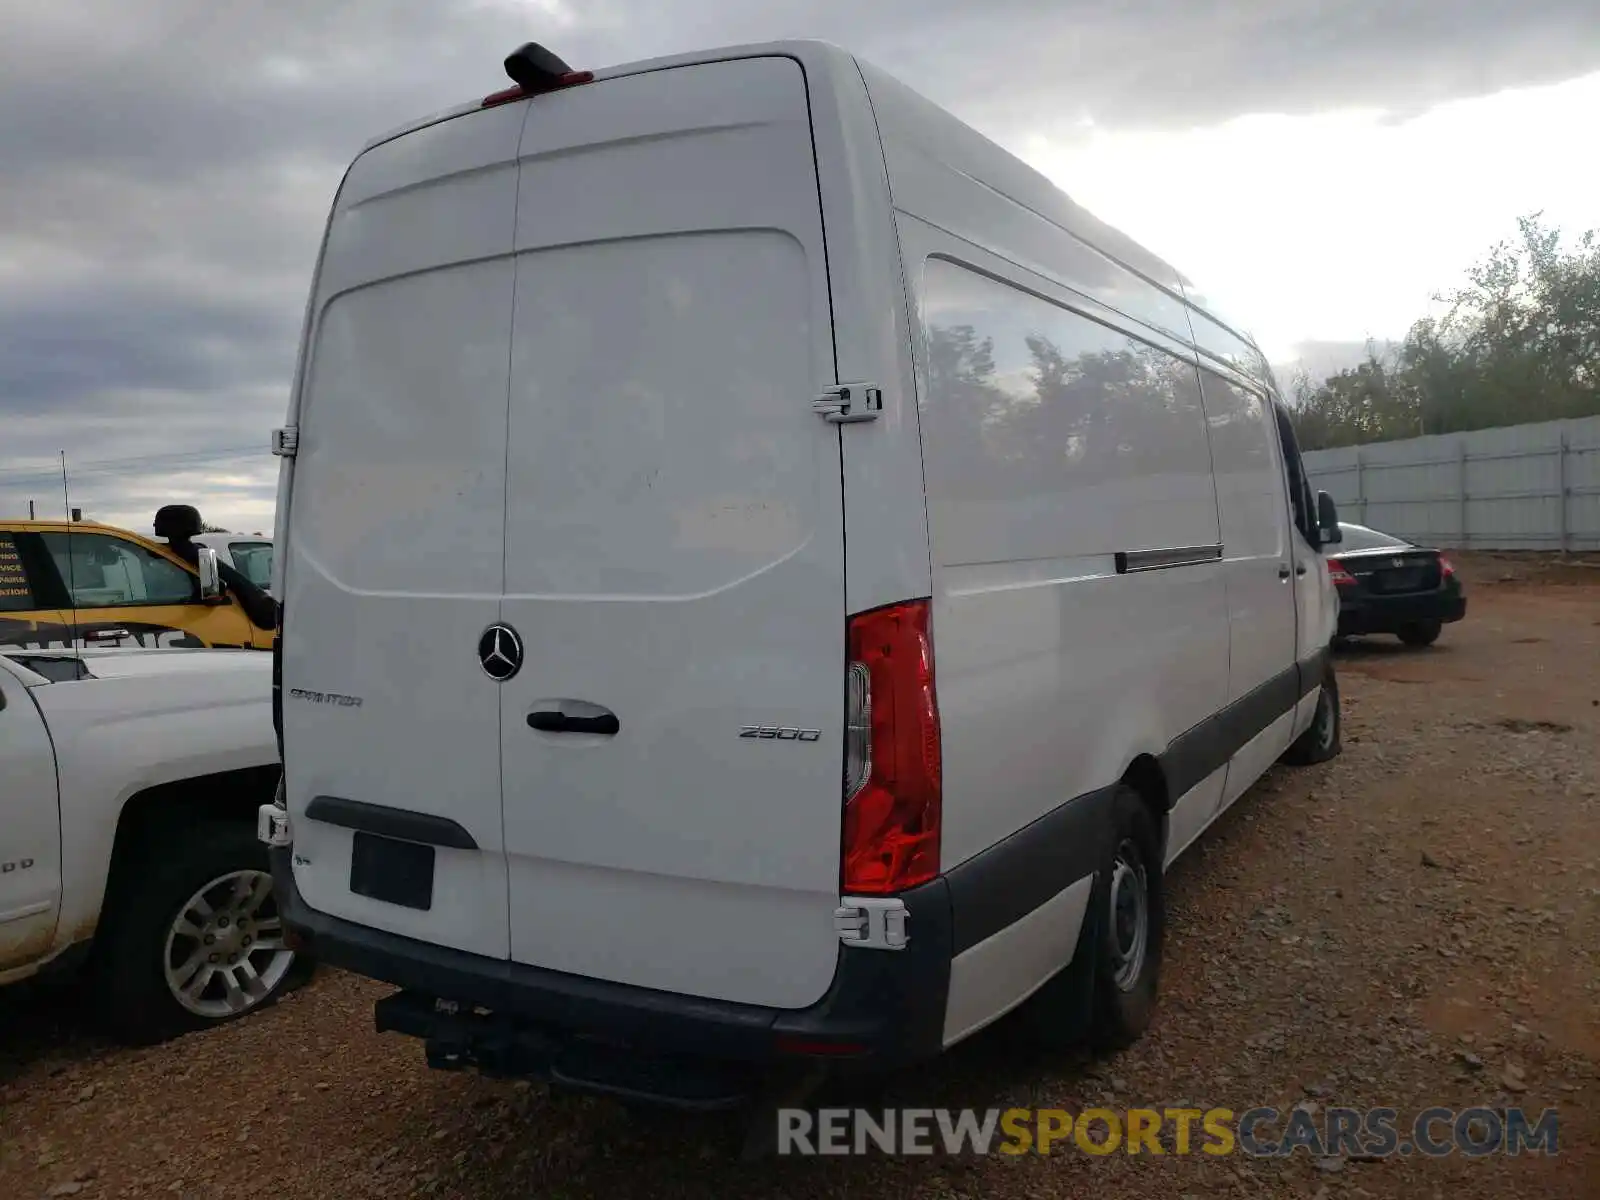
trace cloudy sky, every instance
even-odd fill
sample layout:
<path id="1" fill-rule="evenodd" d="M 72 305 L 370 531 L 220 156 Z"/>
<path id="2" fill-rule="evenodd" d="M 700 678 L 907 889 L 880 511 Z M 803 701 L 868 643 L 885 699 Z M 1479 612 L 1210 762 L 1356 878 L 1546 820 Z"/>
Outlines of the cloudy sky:
<path id="1" fill-rule="evenodd" d="M 541 40 L 580 67 L 787 35 L 828 37 L 885 67 L 1043 170 L 1074 197 L 1181 266 L 1258 337 L 1275 362 L 1334 368 L 1370 337 L 1396 336 L 1485 249 L 1535 209 L 1568 231 L 1600 225 L 1600 174 L 1592 149 L 1600 96 L 1600 5 L 1582 0 L 704 0 L 0 0 L 7 17 L 0 58 L 0 517 L 62 511 L 56 452 L 68 451 L 75 503 L 92 516 L 146 530 L 158 504 L 185 499 L 230 529 L 270 529 L 275 462 L 265 451 L 268 430 L 281 421 L 320 226 L 344 165 L 371 134 L 505 85 L 499 61 L 520 41 Z"/>

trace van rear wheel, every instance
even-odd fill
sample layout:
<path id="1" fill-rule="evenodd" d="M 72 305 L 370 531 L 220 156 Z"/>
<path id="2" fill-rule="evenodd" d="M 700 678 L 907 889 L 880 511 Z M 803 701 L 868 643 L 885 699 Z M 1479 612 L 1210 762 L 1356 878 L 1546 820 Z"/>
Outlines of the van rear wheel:
<path id="1" fill-rule="evenodd" d="M 1311 724 L 1283 755 L 1283 760 L 1292 765 L 1310 765 L 1327 761 L 1337 756 L 1342 751 L 1341 732 L 1341 707 L 1336 675 L 1330 657 L 1325 666 L 1317 707 Z"/>
<path id="2" fill-rule="evenodd" d="M 1125 1048 L 1144 1034 L 1154 1016 L 1164 938 L 1164 888 L 1160 842 L 1151 810 L 1137 790 L 1124 784 L 1117 787 L 1112 806 L 1113 828 L 1106 860 L 1096 884 L 1095 907 L 1094 978 L 1090 1033 L 1091 1046 L 1102 1052 Z"/>
<path id="3" fill-rule="evenodd" d="M 1030 1044 L 1051 1052 L 1077 1050 L 1087 1041 L 1091 1050 L 1112 1051 L 1132 1043 L 1148 1028 L 1154 1013 L 1164 933 L 1164 899 L 1160 842 L 1154 818 L 1141 793 L 1125 783 L 1116 786 L 1110 806 L 1111 824 L 1072 962 L 1036 992 L 1020 1010 L 1020 1030 Z"/>

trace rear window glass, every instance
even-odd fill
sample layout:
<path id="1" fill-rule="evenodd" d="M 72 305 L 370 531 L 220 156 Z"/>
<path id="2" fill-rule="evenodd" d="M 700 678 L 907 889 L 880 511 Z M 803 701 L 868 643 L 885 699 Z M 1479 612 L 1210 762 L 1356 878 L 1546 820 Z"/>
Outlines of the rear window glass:
<path id="1" fill-rule="evenodd" d="M 270 587 L 272 567 L 272 543 L 263 541 L 257 542 L 231 542 L 229 549 L 233 564 L 250 582 L 263 589 Z"/>
<path id="2" fill-rule="evenodd" d="M 1410 543 L 1363 526 L 1341 523 L 1342 542 L 1340 548 L 1344 550 L 1357 550 L 1406 547 Z"/>
<path id="3" fill-rule="evenodd" d="M 35 605 L 14 537 L 9 533 L 0 531 L 0 612 L 13 612 L 33 609 Z"/>

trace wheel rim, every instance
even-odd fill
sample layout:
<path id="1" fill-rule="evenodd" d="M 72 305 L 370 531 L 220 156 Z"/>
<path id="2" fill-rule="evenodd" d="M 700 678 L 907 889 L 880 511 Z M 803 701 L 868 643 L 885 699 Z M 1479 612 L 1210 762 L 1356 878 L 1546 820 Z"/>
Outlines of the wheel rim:
<path id="1" fill-rule="evenodd" d="M 164 946 L 163 965 L 166 983 L 175 1000 L 188 1012 L 214 1021 L 247 1012 L 268 998 L 281 983 L 293 964 L 294 954 L 284 944 L 281 917 L 273 900 L 271 874 L 248 868 L 221 875 L 197 890 L 179 911 L 169 930 Z"/>
<path id="2" fill-rule="evenodd" d="M 1111 939 L 1115 984 L 1122 991 L 1132 991 L 1143 973 L 1149 940 L 1149 906 L 1147 873 L 1142 856 L 1132 840 L 1124 840 L 1118 848 L 1112 874 L 1110 891 Z"/>
<path id="3" fill-rule="evenodd" d="M 1329 750 L 1333 744 L 1335 727 L 1333 701 L 1329 686 L 1324 684 L 1319 698 L 1318 713 L 1318 727 L 1317 740 L 1320 750 Z"/>

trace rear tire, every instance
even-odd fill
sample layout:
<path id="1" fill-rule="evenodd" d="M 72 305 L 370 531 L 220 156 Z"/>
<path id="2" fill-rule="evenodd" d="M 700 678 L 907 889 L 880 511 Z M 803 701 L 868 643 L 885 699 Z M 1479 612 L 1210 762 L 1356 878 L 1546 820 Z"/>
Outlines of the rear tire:
<path id="1" fill-rule="evenodd" d="M 1340 699 L 1334 667 L 1330 658 L 1325 666 L 1317 708 L 1311 724 L 1283 755 L 1283 760 L 1292 765 L 1310 765 L 1328 761 L 1342 752 Z"/>
<path id="2" fill-rule="evenodd" d="M 1438 621 L 1427 621 L 1407 624 L 1400 627 L 1397 634 L 1400 640 L 1406 645 L 1416 647 L 1425 647 L 1434 643 L 1439 637 L 1442 631 L 1442 623 Z"/>
<path id="3" fill-rule="evenodd" d="M 248 823 L 212 820 L 186 829 L 165 830 L 143 843 L 152 853 L 137 881 L 107 900 L 92 983 L 104 1022 L 118 1039 L 133 1044 L 148 1044 L 231 1020 L 269 1005 L 305 977 L 310 963 L 282 948 L 282 920 L 270 892 L 270 868 L 266 849 Z"/>
<path id="4" fill-rule="evenodd" d="M 1052 1054 L 1082 1051 L 1111 1052 L 1132 1043 L 1149 1027 L 1154 1011 L 1164 930 L 1164 893 L 1160 867 L 1162 852 L 1155 819 L 1140 793 L 1125 783 L 1117 785 L 1110 807 L 1111 824 L 1071 963 L 1041 987 L 1019 1010 L 1014 1027 L 1027 1047 Z M 1143 946 L 1136 965 L 1127 951 L 1131 940 L 1111 922 L 1117 863 L 1132 856 L 1142 868 L 1144 927 Z M 1132 879 L 1124 872 L 1124 883 L 1136 883 L 1141 873 L 1134 869 Z"/>
<path id="5" fill-rule="evenodd" d="M 1156 1008 L 1165 925 L 1162 845 L 1154 816 L 1141 794 L 1127 784 L 1118 784 L 1112 803 L 1112 836 L 1096 885 L 1094 903 L 1097 917 L 1093 947 L 1094 977 L 1089 1038 L 1093 1050 L 1104 1053 L 1125 1048 L 1142 1036 L 1152 1022 Z"/>

